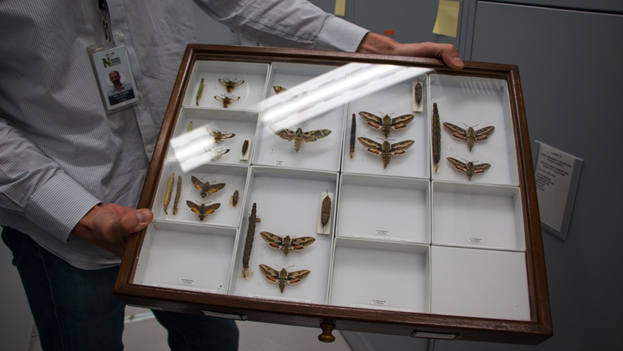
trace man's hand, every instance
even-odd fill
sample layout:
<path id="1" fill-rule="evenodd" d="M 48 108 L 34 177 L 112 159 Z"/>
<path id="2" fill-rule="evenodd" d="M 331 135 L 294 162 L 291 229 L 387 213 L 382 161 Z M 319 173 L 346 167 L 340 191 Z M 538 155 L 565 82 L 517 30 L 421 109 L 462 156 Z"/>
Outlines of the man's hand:
<path id="1" fill-rule="evenodd" d="M 73 230 L 72 234 L 89 241 L 121 257 L 125 250 L 128 235 L 143 229 L 150 223 L 153 218 L 153 213 L 147 209 L 136 209 L 115 204 L 108 204 L 106 205 L 98 205 L 92 208 L 80 221 Z"/>
<path id="2" fill-rule="evenodd" d="M 458 54 L 457 48 L 450 44 L 444 44 L 428 42 L 421 43 L 403 44 L 397 42 L 391 38 L 374 33 L 369 32 L 363 38 L 356 52 L 367 53 L 393 55 L 440 58 L 447 66 L 456 69 L 461 69 L 465 66 Z"/>

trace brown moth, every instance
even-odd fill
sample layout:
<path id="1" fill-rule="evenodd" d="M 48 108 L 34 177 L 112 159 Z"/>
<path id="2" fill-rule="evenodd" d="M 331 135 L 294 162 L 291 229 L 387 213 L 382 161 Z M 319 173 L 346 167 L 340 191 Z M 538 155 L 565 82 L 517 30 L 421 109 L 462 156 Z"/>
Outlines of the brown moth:
<path id="1" fill-rule="evenodd" d="M 203 199 L 207 196 L 211 195 L 219 190 L 223 189 L 226 185 L 225 183 L 211 184 L 208 182 L 204 182 L 200 181 L 197 177 L 191 176 L 191 180 L 195 188 L 200 191 L 200 194 Z"/>
<path id="2" fill-rule="evenodd" d="M 480 142 L 486 140 L 494 131 L 495 127 L 491 126 L 488 126 L 481 129 L 475 130 L 469 125 L 467 130 L 466 130 L 453 124 L 445 122 L 443 124 L 446 130 L 449 131 L 454 138 L 460 140 L 467 142 L 469 150 L 470 152 L 475 142 Z"/>
<path id="3" fill-rule="evenodd" d="M 196 213 L 199 219 L 199 220 L 203 221 L 207 215 L 213 213 L 219 208 L 221 204 L 217 203 L 207 206 L 204 203 L 200 204 L 200 205 L 188 200 L 186 202 L 188 207 L 195 213 Z"/>
<path id="4" fill-rule="evenodd" d="M 377 116 L 368 112 L 363 111 L 359 113 L 360 117 L 371 127 L 376 129 L 380 129 L 386 139 L 392 130 L 398 130 L 406 128 L 407 124 L 414 120 L 415 116 L 412 114 L 407 114 L 392 118 L 388 115 L 385 115 L 382 117 Z"/>
<path id="5" fill-rule="evenodd" d="M 221 148 L 217 148 L 215 147 L 213 148 L 208 148 L 204 149 L 210 158 L 211 161 L 216 161 L 226 154 L 231 150 L 229 149 Z"/>
<path id="6" fill-rule="evenodd" d="M 326 129 L 312 130 L 307 132 L 303 132 L 302 128 L 297 128 L 297 130 L 293 131 L 289 129 L 285 129 L 277 131 L 272 130 L 276 135 L 283 139 L 290 141 L 294 140 L 294 147 L 296 152 L 298 152 L 303 142 L 314 142 L 327 136 L 331 133 L 331 130 Z"/>
<path id="7" fill-rule="evenodd" d="M 238 86 L 243 84 L 244 82 L 244 80 L 240 80 L 236 81 L 237 78 L 234 78 L 234 80 L 230 80 L 228 77 L 224 79 L 220 78 L 218 79 L 221 84 L 226 87 L 227 92 L 231 92 L 232 90 Z"/>
<path id="8" fill-rule="evenodd" d="M 453 165 L 456 170 L 467 175 L 469 181 L 471 181 L 472 176 L 475 174 L 482 174 L 492 166 L 486 163 L 474 164 L 471 160 L 465 163 L 451 157 L 447 157 L 447 160 Z"/>
<path id="9" fill-rule="evenodd" d="M 279 271 L 261 263 L 259 266 L 262 273 L 268 281 L 272 283 L 279 284 L 280 290 L 283 294 L 286 284 L 290 285 L 294 285 L 299 283 L 308 276 L 311 272 L 308 270 L 301 270 L 292 272 L 288 272 L 284 267 Z"/>
<path id="10" fill-rule="evenodd" d="M 438 108 L 436 102 L 433 105 L 432 130 L 432 144 L 433 162 L 434 172 L 439 173 L 440 169 L 441 145 L 440 119 Z"/>
<path id="11" fill-rule="evenodd" d="M 323 227 L 327 224 L 330 217 L 331 209 L 331 200 L 327 191 L 327 194 L 323 200 L 322 202 L 321 211 L 321 223 Z"/>
<path id="12" fill-rule="evenodd" d="M 271 87 L 273 88 L 273 89 L 276 94 L 279 94 L 286 91 L 288 89 L 286 88 L 281 86 L 275 85 Z"/>
<path id="13" fill-rule="evenodd" d="M 268 243 L 271 248 L 283 251 L 286 257 L 290 251 L 302 251 L 306 247 L 312 244 L 316 239 L 312 237 L 307 237 L 291 238 L 288 236 L 283 237 L 269 232 L 264 231 L 260 232 L 260 236 Z"/>
<path id="14" fill-rule="evenodd" d="M 213 137 L 215 142 L 218 143 L 226 139 L 234 138 L 236 134 L 232 133 L 221 132 L 221 131 L 214 129 L 210 127 L 206 127 L 206 129 L 211 136 Z"/>
<path id="15" fill-rule="evenodd" d="M 402 141 L 392 144 L 387 141 L 383 141 L 383 144 L 379 143 L 367 138 L 363 137 L 359 137 L 358 139 L 360 143 L 366 147 L 369 152 L 376 155 L 380 155 L 382 158 L 384 168 L 388 168 L 387 167 L 391 160 L 392 156 L 397 156 L 405 154 L 407 149 L 414 145 L 414 140 L 408 140 Z"/>
<path id="16" fill-rule="evenodd" d="M 230 203 L 228 204 L 232 207 L 237 207 L 238 204 L 240 199 L 239 196 L 239 191 L 237 190 L 235 190 L 233 194 L 230 198 Z"/>
<path id="17" fill-rule="evenodd" d="M 253 270 L 249 269 L 249 262 L 252 250 L 256 224 L 257 220 L 257 216 L 256 211 L 257 206 L 256 203 L 253 203 L 251 214 L 248 219 L 248 228 L 245 243 L 243 255 L 243 269 L 240 275 L 243 278 L 249 280 L 253 274 Z"/>
<path id="18" fill-rule="evenodd" d="M 240 98 L 239 96 L 221 94 L 221 96 L 214 96 L 215 99 L 223 104 L 223 107 L 226 108 L 231 104 L 234 102 L 238 101 Z"/>

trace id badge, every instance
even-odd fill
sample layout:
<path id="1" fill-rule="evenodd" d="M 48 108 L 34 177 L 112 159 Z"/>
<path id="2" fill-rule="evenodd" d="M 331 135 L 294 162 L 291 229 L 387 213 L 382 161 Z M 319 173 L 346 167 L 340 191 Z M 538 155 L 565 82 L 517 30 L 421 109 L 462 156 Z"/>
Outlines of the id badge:
<path id="1" fill-rule="evenodd" d="M 126 46 L 118 46 L 111 48 L 99 48 L 89 47 L 88 51 L 98 84 L 101 96 L 103 102 L 107 113 L 111 113 L 117 110 L 128 107 L 140 102 L 140 95 L 138 90 L 132 73 Z"/>

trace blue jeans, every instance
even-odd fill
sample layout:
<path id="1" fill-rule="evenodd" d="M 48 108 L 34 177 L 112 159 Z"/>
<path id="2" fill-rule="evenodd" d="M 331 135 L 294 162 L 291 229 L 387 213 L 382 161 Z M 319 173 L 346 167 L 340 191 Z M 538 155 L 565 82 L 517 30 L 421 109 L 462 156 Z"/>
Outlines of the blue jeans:
<path id="1" fill-rule="evenodd" d="M 18 269 L 40 337 L 41 347 L 45 350 L 81 351 L 86 350 L 93 351 L 100 350 L 104 351 L 123 350 L 122 335 L 124 326 L 125 304 L 112 294 L 113 288 L 118 271 L 118 267 L 96 270 L 84 270 L 76 268 L 42 248 L 28 236 L 12 228 L 4 228 L 2 239 L 13 253 L 13 263 Z M 234 321 L 197 315 L 160 311 L 152 311 L 157 319 L 168 331 L 168 342 L 171 350 L 238 350 L 238 330 Z"/>

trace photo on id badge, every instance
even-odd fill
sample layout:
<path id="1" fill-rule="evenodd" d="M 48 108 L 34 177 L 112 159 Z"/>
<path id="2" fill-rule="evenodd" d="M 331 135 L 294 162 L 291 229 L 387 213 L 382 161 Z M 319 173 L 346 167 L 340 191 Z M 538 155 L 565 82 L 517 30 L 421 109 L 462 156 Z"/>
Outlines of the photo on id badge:
<path id="1" fill-rule="evenodd" d="M 126 48 L 122 46 L 114 48 L 92 52 L 92 61 L 102 97 L 107 112 L 111 112 L 122 107 L 126 107 L 138 102 L 140 99 L 131 70 Z"/>

